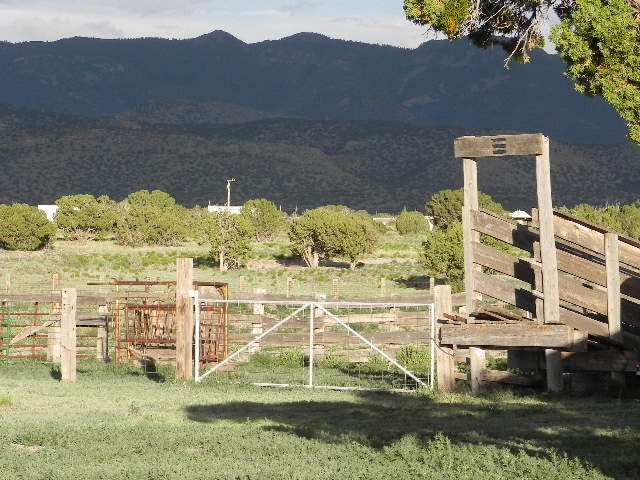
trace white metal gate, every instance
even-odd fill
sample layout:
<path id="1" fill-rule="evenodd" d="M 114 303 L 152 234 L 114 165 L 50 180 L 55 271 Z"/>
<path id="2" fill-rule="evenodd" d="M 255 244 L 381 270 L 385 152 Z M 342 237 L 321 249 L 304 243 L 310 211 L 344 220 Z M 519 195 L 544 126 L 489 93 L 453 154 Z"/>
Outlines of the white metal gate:
<path id="1" fill-rule="evenodd" d="M 265 368 L 273 374 L 285 360 L 299 359 L 298 368 L 283 371 L 285 377 L 295 371 L 298 378 L 281 381 L 254 381 L 250 383 L 272 386 L 305 386 L 311 388 L 370 389 L 394 389 L 433 388 L 434 368 L 434 309 L 431 303 L 376 303 L 354 302 L 238 300 L 201 299 L 195 297 L 195 359 L 200 358 L 200 349 L 206 340 L 200 338 L 200 310 L 203 305 L 226 303 L 229 311 L 229 326 L 230 354 L 222 361 L 213 365 L 195 362 L 195 380 L 199 383 L 212 374 L 225 371 L 232 367 L 249 365 L 253 358 L 259 357 L 264 361 L 267 350 L 280 363 L 267 362 Z M 340 373 L 340 384 L 331 384 L 330 377 L 317 378 L 317 371 L 329 372 L 331 367 Z M 369 385 L 372 375 L 381 386 Z M 383 380 L 384 375 L 389 375 L 390 380 Z M 366 370 L 366 379 L 360 374 Z M 304 378 L 299 377 L 304 369 Z"/>

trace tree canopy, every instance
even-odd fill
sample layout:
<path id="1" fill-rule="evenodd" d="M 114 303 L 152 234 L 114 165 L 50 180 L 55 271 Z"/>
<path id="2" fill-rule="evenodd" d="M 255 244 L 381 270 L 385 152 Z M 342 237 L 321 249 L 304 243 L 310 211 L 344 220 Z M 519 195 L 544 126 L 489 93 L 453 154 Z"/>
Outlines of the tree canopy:
<path id="1" fill-rule="evenodd" d="M 36 207 L 25 204 L 14 204 L 12 205 L 0 205 L 0 249 L 13 250 L 23 250 L 30 251 L 39 249 L 44 247 L 54 238 L 56 230 L 55 225 L 48 221 L 44 213 Z"/>
<path id="2" fill-rule="evenodd" d="M 530 51 L 544 45 L 543 27 L 549 20 L 550 11 L 554 11 L 562 21 L 552 29 L 551 39 L 556 44 L 558 52 L 567 64 L 567 75 L 572 78 L 578 91 L 590 96 L 600 96 L 613 105 L 628 125 L 630 140 L 640 144 L 640 44 L 640 0 L 476 0 L 404 0 L 404 8 L 407 18 L 417 24 L 428 26 L 452 39 L 468 36 L 477 46 L 486 47 L 500 43 L 510 52 L 509 59 L 513 56 L 522 61 L 530 61 Z"/>
<path id="3" fill-rule="evenodd" d="M 95 238 L 102 239 L 112 233 L 117 219 L 117 205 L 115 201 L 104 195 L 97 198 L 89 194 L 78 194 L 60 197 L 56 202 L 58 209 L 55 216 L 55 221 L 59 229 L 64 233 L 65 237 L 76 240 L 87 240 Z"/>

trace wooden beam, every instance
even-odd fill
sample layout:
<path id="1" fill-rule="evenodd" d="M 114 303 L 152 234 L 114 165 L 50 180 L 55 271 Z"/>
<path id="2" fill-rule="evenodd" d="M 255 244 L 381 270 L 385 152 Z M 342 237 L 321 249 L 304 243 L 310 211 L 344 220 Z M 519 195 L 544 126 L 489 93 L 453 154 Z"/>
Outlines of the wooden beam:
<path id="1" fill-rule="evenodd" d="M 61 381 L 72 383 L 76 381 L 76 313 L 77 309 L 76 304 L 77 294 L 76 289 L 63 289 L 61 293 L 62 297 L 61 310 L 61 318 L 60 322 L 61 326 L 60 336 L 61 352 Z"/>
<path id="2" fill-rule="evenodd" d="M 547 377 L 547 391 L 553 393 L 558 393 L 562 392 L 564 388 L 563 381 L 563 372 L 560 351 L 555 349 L 545 349 L 546 379 Z"/>
<path id="3" fill-rule="evenodd" d="M 483 273 L 475 270 L 473 274 L 476 287 L 476 291 L 532 313 L 535 313 L 535 298 L 532 292 L 511 283 L 496 276 Z"/>
<path id="4" fill-rule="evenodd" d="M 476 297 L 473 272 L 478 269 L 474 266 L 473 259 L 473 244 L 479 242 L 479 233 L 473 231 L 472 212 L 477 211 L 479 207 L 477 180 L 477 166 L 474 158 L 463 158 L 464 185 L 463 226 L 464 262 L 465 275 L 464 279 L 466 299 L 465 303 L 468 313 L 472 309 L 474 301 Z"/>
<path id="5" fill-rule="evenodd" d="M 606 233 L 604 241 L 605 245 L 606 270 L 607 280 L 607 313 L 609 332 L 610 337 L 618 341 L 623 341 L 621 327 L 621 310 L 619 257 L 618 240 L 618 235 L 613 233 Z"/>
<path id="6" fill-rule="evenodd" d="M 470 367 L 469 380 L 471 387 L 472 393 L 475 394 L 481 393 L 485 391 L 486 365 L 486 355 L 484 350 L 472 346 L 469 350 Z"/>
<path id="7" fill-rule="evenodd" d="M 541 155 L 544 151 L 544 136 L 541 134 L 522 134 L 518 135 L 482 136 L 465 136 L 454 139 L 454 156 L 457 158 L 464 158 L 489 157 L 511 155 Z"/>
<path id="8" fill-rule="evenodd" d="M 437 390 L 441 392 L 453 392 L 455 389 L 455 373 L 456 371 L 454 359 L 454 352 L 452 347 L 436 344 L 436 360 Z M 434 301 L 436 325 L 436 331 L 432 333 L 436 342 L 439 337 L 440 321 L 445 313 L 453 313 L 452 302 L 451 287 L 448 285 L 438 285 L 434 287 Z"/>
<path id="9" fill-rule="evenodd" d="M 193 344 L 194 322 L 193 301 L 190 294 L 193 287 L 193 258 L 177 258 L 176 306 L 176 312 L 175 316 L 176 328 L 176 378 L 191 378 L 193 373 Z"/>
<path id="10" fill-rule="evenodd" d="M 555 323 L 559 321 L 559 296 L 557 263 L 554 233 L 554 223 L 551 188 L 549 146 L 549 139 L 543 136 L 543 152 L 536 156 L 536 172 L 538 207 L 538 218 L 540 235 L 541 259 L 543 276 L 544 306 L 543 304 L 545 322 Z"/>
<path id="11" fill-rule="evenodd" d="M 518 258 L 481 243 L 474 243 L 473 248 L 474 262 L 502 273 L 532 285 L 534 284 L 534 270 L 529 259 L 524 259 Z"/>
<path id="12" fill-rule="evenodd" d="M 533 242 L 538 239 L 538 234 L 528 226 L 520 224 L 486 211 L 476 211 L 472 213 L 473 229 L 480 233 L 485 234 L 504 242 L 510 244 L 527 251 L 533 254 Z"/>
<path id="13" fill-rule="evenodd" d="M 606 372 L 610 371 L 627 372 L 635 372 L 636 368 L 635 366 L 636 352 L 629 350 L 610 350 L 606 350 L 586 352 L 561 352 L 564 371 L 601 371 Z"/>
<path id="14" fill-rule="evenodd" d="M 490 324 L 452 325 L 442 325 L 440 331 L 440 343 L 446 345 L 473 346 L 481 346 L 489 348 L 528 347 L 555 348 L 571 351 L 582 350 L 586 348 L 586 334 L 585 334 L 565 325 L 543 325 L 519 323 L 515 324 L 494 323 Z"/>
<path id="15" fill-rule="evenodd" d="M 519 375 L 506 371 L 496 370 L 492 370 L 486 369 L 483 374 L 483 380 L 492 382 L 503 383 L 512 385 L 529 386 L 533 385 L 533 379 L 530 377 Z"/>

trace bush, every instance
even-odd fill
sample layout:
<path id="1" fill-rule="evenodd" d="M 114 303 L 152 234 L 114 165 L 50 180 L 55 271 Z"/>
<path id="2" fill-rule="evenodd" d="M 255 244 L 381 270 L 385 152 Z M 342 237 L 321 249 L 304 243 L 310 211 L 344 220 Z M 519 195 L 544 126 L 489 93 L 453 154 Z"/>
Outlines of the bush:
<path id="1" fill-rule="evenodd" d="M 57 209 L 55 220 L 58 227 L 64 234 L 66 238 L 77 240 L 104 239 L 113 232 L 117 217 L 117 204 L 107 196 L 102 196 L 96 199 L 93 195 L 85 194 L 63 196 L 56 201 Z"/>
<path id="2" fill-rule="evenodd" d="M 424 215 L 417 211 L 407 211 L 405 208 L 396 218 L 395 224 L 397 232 L 401 235 L 413 234 L 428 233 L 428 227 L 426 219 Z"/>
<path id="3" fill-rule="evenodd" d="M 167 193 L 157 190 L 151 192 L 147 190 L 142 190 L 131 194 L 119 205 L 120 211 L 116 229 L 116 236 L 123 245 L 130 246 L 150 245 L 165 246 L 171 246 L 178 245 L 186 239 L 187 235 L 186 219 L 188 218 L 184 208 L 176 204 L 175 200 Z"/>
<path id="4" fill-rule="evenodd" d="M 56 231 L 55 225 L 48 221 L 45 214 L 36 207 L 24 204 L 14 204 L 10 206 L 6 205 L 0 205 L 0 248 L 11 250 L 19 250 L 32 251 L 45 247 L 53 238 Z"/>

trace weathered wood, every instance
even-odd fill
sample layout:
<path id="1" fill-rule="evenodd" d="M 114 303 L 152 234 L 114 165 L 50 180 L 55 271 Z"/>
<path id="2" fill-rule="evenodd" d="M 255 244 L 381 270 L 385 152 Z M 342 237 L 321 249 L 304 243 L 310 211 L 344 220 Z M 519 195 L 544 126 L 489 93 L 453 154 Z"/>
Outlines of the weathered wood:
<path id="1" fill-rule="evenodd" d="M 108 358 L 108 332 L 107 323 L 102 326 L 98 326 L 97 330 L 96 345 L 96 358 L 99 360 L 106 361 Z"/>
<path id="2" fill-rule="evenodd" d="M 607 280 L 607 315 L 609 331 L 609 336 L 614 339 L 619 341 L 623 341 L 621 327 L 621 308 L 620 285 L 618 235 L 613 233 L 605 233 L 605 245 L 606 270 Z"/>
<path id="3" fill-rule="evenodd" d="M 554 224 L 562 229 L 562 236 L 575 243 L 580 244 L 600 254 L 604 254 L 604 234 L 609 233 L 610 230 L 598 226 L 584 221 L 561 212 L 554 212 Z M 640 270 L 640 242 L 629 237 L 619 235 L 619 252 L 620 262 Z"/>
<path id="4" fill-rule="evenodd" d="M 485 391 L 486 365 L 486 358 L 485 351 L 479 348 L 471 347 L 469 350 L 469 355 L 470 367 L 469 380 L 471 387 L 472 393 L 477 394 Z"/>
<path id="5" fill-rule="evenodd" d="M 473 274 L 476 287 L 476 291 L 492 297 L 498 300 L 505 302 L 529 312 L 535 313 L 535 298 L 532 292 L 501 279 L 496 276 L 483 273 L 475 270 Z"/>
<path id="6" fill-rule="evenodd" d="M 493 370 L 486 369 L 483 374 L 483 381 L 502 383 L 513 385 L 530 386 L 534 383 L 532 378 L 530 377 L 515 374 L 507 371 Z"/>
<path id="7" fill-rule="evenodd" d="M 563 367 L 564 371 L 598 371 L 635 372 L 635 364 L 636 352 L 629 350 L 606 350 L 586 352 L 561 352 Z"/>
<path id="8" fill-rule="evenodd" d="M 474 243 L 473 248 L 474 262 L 523 281 L 532 285 L 534 284 L 534 271 L 530 259 L 523 259 L 515 257 L 484 244 L 480 243 Z"/>
<path id="9" fill-rule="evenodd" d="M 436 359 L 437 389 L 441 392 L 453 392 L 455 389 L 455 373 L 456 371 L 454 359 L 454 352 L 452 347 L 436 344 Z M 436 343 L 439 336 L 439 331 L 441 324 L 440 320 L 443 318 L 443 314 L 452 312 L 452 306 L 451 287 L 448 285 L 439 285 L 434 287 L 434 305 L 435 309 L 434 313 L 436 320 L 436 331 L 434 332 Z"/>
<path id="10" fill-rule="evenodd" d="M 526 323 L 511 324 L 493 323 L 491 324 L 452 325 L 442 325 L 440 331 L 440 343 L 446 345 L 473 346 L 482 346 L 488 348 L 527 347 L 539 347 L 556 348 L 571 351 L 586 349 L 586 334 L 576 331 L 572 328 L 565 325 L 541 325 Z"/>
<path id="11" fill-rule="evenodd" d="M 463 158 L 464 187 L 463 224 L 464 265 L 465 273 L 464 279 L 467 311 L 470 311 L 476 298 L 473 271 L 478 269 L 474 266 L 473 259 L 473 244 L 479 242 L 479 233 L 473 231 L 473 225 L 472 212 L 477 211 L 479 207 L 477 180 L 477 165 L 473 158 Z"/>
<path id="12" fill-rule="evenodd" d="M 538 233 L 529 227 L 507 219 L 493 213 L 485 211 L 476 211 L 472 213 L 473 229 L 477 232 L 488 235 L 499 240 L 517 247 L 532 253 L 533 251 L 533 242 L 538 239 Z"/>
<path id="13" fill-rule="evenodd" d="M 589 317 L 581 314 L 564 306 L 561 306 L 560 311 L 560 321 L 564 324 L 569 326 L 575 329 L 583 331 L 591 335 L 605 338 L 608 337 L 608 327 L 606 323 L 600 322 Z"/>
<path id="14" fill-rule="evenodd" d="M 61 381 L 68 382 L 72 383 L 76 381 L 76 314 L 77 308 L 76 303 L 77 293 L 75 289 L 62 289 L 61 319 L 60 321 L 61 329 L 60 334 L 61 366 Z"/>
<path id="15" fill-rule="evenodd" d="M 557 263 L 554 233 L 554 221 L 551 188 L 549 146 L 549 139 L 543 136 L 543 151 L 536 156 L 536 176 L 537 184 L 538 216 L 543 277 L 544 299 L 544 321 L 554 323 L 559 322 L 559 296 Z"/>
<path id="16" fill-rule="evenodd" d="M 489 157 L 511 155 L 541 155 L 544 151 L 543 134 L 522 134 L 518 135 L 482 136 L 465 136 L 454 139 L 454 156 L 457 158 L 466 158 Z"/>
<path id="17" fill-rule="evenodd" d="M 193 356 L 193 344 L 194 322 L 193 301 L 190 294 L 193 283 L 193 259 L 189 258 L 177 258 L 176 308 L 175 318 L 176 330 L 176 378 L 192 378 Z"/>
<path id="18" fill-rule="evenodd" d="M 546 349 L 545 352 L 546 376 L 547 380 L 547 391 L 553 393 L 558 393 L 562 392 L 564 387 L 563 382 L 563 372 L 560 351 L 555 349 Z"/>

